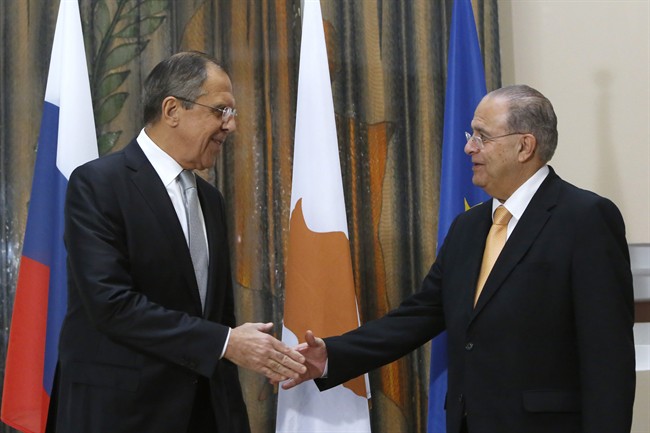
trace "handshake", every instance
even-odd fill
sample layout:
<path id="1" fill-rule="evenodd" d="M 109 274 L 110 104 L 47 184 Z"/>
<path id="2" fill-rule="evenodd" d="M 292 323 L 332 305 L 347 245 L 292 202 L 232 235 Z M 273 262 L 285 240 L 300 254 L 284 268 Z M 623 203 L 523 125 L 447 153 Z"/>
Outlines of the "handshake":
<path id="1" fill-rule="evenodd" d="M 327 361 L 327 351 L 324 341 L 320 338 L 315 337 L 311 331 L 307 331 L 305 337 L 306 342 L 291 348 L 269 334 L 274 323 L 247 323 L 232 329 L 224 357 L 238 366 L 249 369 L 264 375 L 274 384 L 286 381 L 281 387 L 288 390 L 303 382 L 323 376 Z"/>

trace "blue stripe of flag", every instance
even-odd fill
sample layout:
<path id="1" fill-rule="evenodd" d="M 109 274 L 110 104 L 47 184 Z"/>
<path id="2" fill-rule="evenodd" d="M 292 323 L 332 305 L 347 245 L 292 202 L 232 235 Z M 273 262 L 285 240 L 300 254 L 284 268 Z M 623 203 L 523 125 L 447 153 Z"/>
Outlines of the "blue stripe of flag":
<path id="1" fill-rule="evenodd" d="M 63 210 L 67 180 L 56 166 L 59 117 L 59 107 L 49 102 L 45 101 L 38 144 L 30 202 L 23 249 L 23 255 L 44 265 L 50 269 L 48 296 L 48 309 L 43 384 L 45 391 L 50 394 L 52 387 L 58 354 L 58 345 L 59 335 L 67 304 L 67 279 L 65 265 L 66 255 L 63 240 Z"/>

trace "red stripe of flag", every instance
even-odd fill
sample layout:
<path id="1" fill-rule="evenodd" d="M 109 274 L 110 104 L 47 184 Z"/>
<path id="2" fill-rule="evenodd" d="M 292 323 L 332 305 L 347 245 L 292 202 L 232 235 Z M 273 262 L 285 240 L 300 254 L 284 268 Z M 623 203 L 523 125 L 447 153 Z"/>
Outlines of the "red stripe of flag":
<path id="1" fill-rule="evenodd" d="M 50 399 L 43 387 L 43 366 L 45 354 L 45 348 L 49 277 L 50 272 L 48 267 L 23 255 L 21 260 L 13 312 L 13 317 L 9 339 L 12 343 L 12 349 L 7 355 L 3 396 L 12 396 L 11 400 L 3 398 L 2 417 L 6 423 L 27 433 L 39 433 L 45 430 Z M 14 415 L 8 421 L 5 417 L 5 412 Z M 41 402 L 40 408 L 34 405 L 35 400 Z"/>

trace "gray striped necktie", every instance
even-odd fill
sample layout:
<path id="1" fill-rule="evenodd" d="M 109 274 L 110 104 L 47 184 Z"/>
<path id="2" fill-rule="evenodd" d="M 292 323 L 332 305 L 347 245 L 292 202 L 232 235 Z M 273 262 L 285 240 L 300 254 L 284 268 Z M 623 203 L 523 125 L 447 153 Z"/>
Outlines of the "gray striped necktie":
<path id="1" fill-rule="evenodd" d="M 202 222 L 199 214 L 200 210 L 197 192 L 195 175 L 192 171 L 184 170 L 179 174 L 179 181 L 183 194 L 188 227 L 189 247 L 190 252 L 198 286 L 202 306 L 204 309 L 207 287 L 208 265 L 208 254 L 206 241 Z"/>

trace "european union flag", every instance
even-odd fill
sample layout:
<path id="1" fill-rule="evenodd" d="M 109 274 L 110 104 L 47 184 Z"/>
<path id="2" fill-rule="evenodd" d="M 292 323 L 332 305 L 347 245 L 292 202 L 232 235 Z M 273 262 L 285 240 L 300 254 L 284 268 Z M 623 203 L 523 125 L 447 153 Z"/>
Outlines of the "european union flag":
<path id="1" fill-rule="evenodd" d="M 486 93 L 484 70 L 472 8 L 470 0 L 456 0 L 453 7 L 448 56 L 441 172 L 438 238 L 438 248 L 440 247 L 454 218 L 469 207 L 477 204 L 489 198 L 482 190 L 472 184 L 471 159 L 463 152 L 466 143 L 465 132 L 471 132 L 471 122 L 475 108 Z M 447 335 L 446 331 L 432 340 L 430 372 L 429 407 L 428 414 L 428 433 L 441 433 L 446 431 L 444 404 L 447 388 Z"/>

